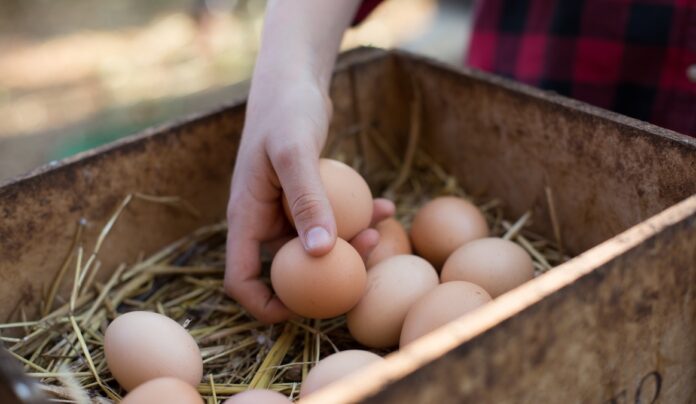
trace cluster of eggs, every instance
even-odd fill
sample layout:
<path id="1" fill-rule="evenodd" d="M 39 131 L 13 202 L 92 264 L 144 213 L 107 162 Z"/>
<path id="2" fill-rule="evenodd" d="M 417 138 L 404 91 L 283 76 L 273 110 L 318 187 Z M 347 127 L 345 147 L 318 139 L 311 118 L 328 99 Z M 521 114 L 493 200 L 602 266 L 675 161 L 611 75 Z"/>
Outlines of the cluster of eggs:
<path id="1" fill-rule="evenodd" d="M 348 241 L 369 226 L 372 215 L 372 196 L 366 181 L 352 168 L 335 160 L 321 159 L 320 172 L 337 224 L 338 239 L 333 249 L 323 257 L 314 257 L 305 252 L 298 238 L 291 240 L 278 251 L 271 265 L 271 281 L 278 298 L 292 311 L 307 318 L 322 319 L 346 314 L 349 332 L 359 343 L 372 348 L 386 348 L 404 345 L 476 308 L 533 277 L 533 263 L 526 251 L 513 242 L 489 236 L 489 228 L 484 216 L 476 206 L 462 198 L 448 196 L 435 198 L 424 205 L 415 215 L 409 234 L 397 220 L 390 218 L 377 224 L 376 229 L 380 234 L 380 241 L 365 263 Z"/>
<path id="2" fill-rule="evenodd" d="M 489 236 L 489 228 L 483 215 L 476 206 L 459 197 L 438 197 L 425 204 L 415 215 L 409 234 L 397 220 L 390 218 L 375 225 L 381 239 L 365 262 L 348 241 L 370 225 L 373 205 L 371 192 L 365 180 L 352 168 L 335 160 L 321 159 L 320 172 L 336 221 L 338 238 L 333 250 L 320 258 L 308 255 L 297 238 L 286 243 L 276 254 L 271 265 L 271 283 L 280 300 L 294 313 L 308 318 L 323 319 L 346 314 L 348 330 L 356 341 L 370 348 L 402 347 L 532 278 L 534 265 L 526 251 L 513 242 Z M 189 333 L 175 321 L 157 313 L 135 311 L 118 316 L 107 328 L 104 341 L 105 358 L 112 375 L 128 393 L 122 402 L 126 404 L 161 402 L 203 403 L 196 387 L 202 378 L 203 364 L 199 347 Z M 304 397 L 318 389 L 382 358 L 368 351 L 349 350 L 336 353 L 321 360 L 310 371 L 302 384 L 299 397 Z M 224 404 L 240 404 L 262 402 L 273 404 L 286 404 L 290 401 L 279 393 L 267 390 L 250 390 L 227 399 Z M 292 221 L 285 201 L 286 215 Z"/>

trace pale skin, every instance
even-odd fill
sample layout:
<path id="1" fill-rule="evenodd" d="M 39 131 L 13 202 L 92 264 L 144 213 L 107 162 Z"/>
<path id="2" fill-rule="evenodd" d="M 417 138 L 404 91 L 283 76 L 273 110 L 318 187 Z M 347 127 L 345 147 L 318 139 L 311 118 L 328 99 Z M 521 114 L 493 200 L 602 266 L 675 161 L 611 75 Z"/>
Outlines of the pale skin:
<path id="1" fill-rule="evenodd" d="M 264 246 L 274 249 L 292 236 L 294 231 L 285 217 L 281 203 L 282 194 L 286 194 L 299 236 L 307 252 L 317 257 L 330 252 L 336 240 L 336 223 L 319 176 L 318 159 L 325 142 L 332 111 L 332 106 L 328 93 L 331 75 L 343 33 L 348 28 L 360 0 L 272 0 L 268 2 L 261 47 L 253 75 L 244 128 L 233 175 L 227 213 L 229 227 L 225 279 L 225 290 L 260 321 L 267 323 L 282 322 L 292 315 L 260 278 L 260 249 Z M 365 260 L 380 238 L 378 232 L 370 227 L 350 241 Z M 373 224 L 393 214 L 395 206 L 389 201 L 377 198 L 374 202 Z"/>

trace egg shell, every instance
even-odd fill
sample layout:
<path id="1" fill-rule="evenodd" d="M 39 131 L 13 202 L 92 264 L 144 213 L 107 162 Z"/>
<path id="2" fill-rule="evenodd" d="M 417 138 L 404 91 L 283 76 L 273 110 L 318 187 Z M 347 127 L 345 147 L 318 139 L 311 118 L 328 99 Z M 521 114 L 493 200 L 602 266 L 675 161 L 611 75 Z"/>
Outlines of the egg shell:
<path id="1" fill-rule="evenodd" d="M 438 285 L 423 296 L 412 306 L 405 318 L 400 339 L 400 347 L 403 347 L 411 342 L 481 306 L 491 300 L 490 296 L 483 288 L 470 282 L 458 281 L 453 281 Z"/>
<path id="2" fill-rule="evenodd" d="M 287 397 L 275 391 L 260 389 L 252 389 L 234 395 L 223 402 L 223 404 L 290 404 L 291 402 Z"/>
<path id="3" fill-rule="evenodd" d="M 400 222 L 393 218 L 388 218 L 378 223 L 374 228 L 379 232 L 380 238 L 378 243 L 369 256 L 366 265 L 368 269 L 374 266 L 380 262 L 392 256 L 406 254 L 411 254 L 412 250 L 408 234 Z"/>
<path id="4" fill-rule="evenodd" d="M 398 255 L 386 259 L 369 270 L 367 276 L 367 289 L 362 299 L 347 315 L 347 326 L 352 336 L 363 345 L 374 348 L 385 348 L 398 345 L 402 326 L 407 313 L 412 305 L 422 296 L 437 286 L 439 282 L 436 270 L 425 259 L 412 255 Z"/>
<path id="5" fill-rule="evenodd" d="M 192 386 L 197 386 L 202 377 L 203 367 L 201 354 L 198 346 L 187 330 L 175 321 L 161 314 L 143 311 L 134 311 L 119 316 L 108 325 L 104 338 L 104 352 L 108 368 L 113 376 L 123 388 L 129 391 L 150 380 L 163 377 L 174 377 L 184 381 Z"/>
<path id="6" fill-rule="evenodd" d="M 321 388 L 347 376 L 356 371 L 378 361 L 384 360 L 383 358 L 371 352 L 362 350 L 347 350 L 332 354 L 319 361 L 308 373 L 301 386 L 300 397 L 305 397 Z"/>
<path id="7" fill-rule="evenodd" d="M 472 240 L 489 236 L 489 228 L 484 216 L 476 206 L 462 198 L 448 196 L 433 199 L 420 208 L 413 219 L 410 235 L 414 250 L 421 256 L 425 258 L 439 270 L 449 255 L 462 245 Z"/>
<path id="8" fill-rule="evenodd" d="M 317 319 L 324 319 L 344 314 L 357 304 L 365 291 L 367 277 L 365 267 L 361 256 L 348 242 L 339 238 L 331 251 L 324 256 L 316 257 L 309 255 L 304 249 L 299 239 L 295 238 L 286 243 L 277 253 L 271 265 L 271 280 L 274 291 L 282 302 L 293 312 L 305 317 Z"/>
<path id="9" fill-rule="evenodd" d="M 325 191 L 333 212 L 336 223 L 338 237 L 350 240 L 363 230 L 368 228 L 372 220 L 373 208 L 373 199 L 369 186 L 362 176 L 351 167 L 339 161 L 331 159 L 319 159 L 319 171 Z M 294 227 L 294 220 L 287 199 L 284 194 L 282 202 L 285 214 Z"/>
<path id="10" fill-rule="evenodd" d="M 203 400 L 195 388 L 185 382 L 175 378 L 164 377 L 166 378 L 159 378 L 148 381 L 140 385 L 124 397 L 120 404 L 142 404 L 165 403 L 190 404 L 202 404 Z"/>
<path id="11" fill-rule="evenodd" d="M 494 298 L 520 285 L 533 278 L 534 274 L 534 268 L 532 260 L 528 253 L 521 247 L 513 242 L 499 238 L 485 238 L 472 241 L 460 247 L 448 258 L 443 267 L 441 274 L 442 283 L 456 280 L 472 282 L 482 287 Z"/>

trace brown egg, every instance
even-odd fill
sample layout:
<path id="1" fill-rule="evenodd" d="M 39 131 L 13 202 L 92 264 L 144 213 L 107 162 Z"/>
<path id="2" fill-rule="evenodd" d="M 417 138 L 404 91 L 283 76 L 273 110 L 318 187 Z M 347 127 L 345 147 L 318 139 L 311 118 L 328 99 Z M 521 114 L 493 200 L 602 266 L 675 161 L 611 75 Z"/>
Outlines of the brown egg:
<path id="1" fill-rule="evenodd" d="M 339 161 L 330 159 L 320 159 L 319 168 L 321 179 L 335 217 L 338 237 L 349 240 L 356 236 L 359 232 L 369 227 L 372 218 L 373 208 L 373 199 L 369 186 L 362 176 L 351 167 Z M 287 199 L 283 195 L 283 207 L 286 215 L 294 226 L 294 219 L 290 213 Z"/>
<path id="2" fill-rule="evenodd" d="M 141 384 L 153 379 L 164 377 L 174 377 L 184 381 L 193 386 L 197 386 L 201 379 L 203 371 L 202 357 L 198 346 L 187 330 L 175 321 L 158 313 L 142 311 L 134 311 L 119 316 L 109 324 L 104 337 L 104 352 L 107 365 L 113 376 L 123 388 L 129 391 Z"/>
<path id="3" fill-rule="evenodd" d="M 175 378 L 165 377 L 151 380 L 142 384 L 126 395 L 120 404 L 142 404 L 165 403 L 190 404 L 203 404 L 203 400 L 195 388 L 188 383 Z"/>
<path id="4" fill-rule="evenodd" d="M 225 404 L 289 404 L 292 402 L 285 396 L 275 391 L 259 389 L 252 389 L 234 395 L 222 403 Z"/>
<path id="5" fill-rule="evenodd" d="M 462 316 L 468 312 L 492 300 L 487 292 L 479 286 L 469 282 L 459 281 L 453 281 L 438 285 L 423 296 L 412 306 L 405 318 L 400 338 L 400 347 L 403 347 L 418 338 Z"/>
<path id="6" fill-rule="evenodd" d="M 419 298 L 438 285 L 438 277 L 434 268 L 425 259 L 412 255 L 398 255 L 386 259 L 369 270 L 367 276 L 367 291 L 356 307 L 347 313 L 347 325 L 351 334 L 358 342 L 369 347 L 378 348 L 385 348 L 398 345 L 403 322 L 409 309 Z"/>
<path id="7" fill-rule="evenodd" d="M 470 282 L 481 286 L 494 298 L 512 289 L 533 278 L 534 274 L 534 267 L 531 258 L 523 248 L 513 242 L 499 238 L 485 238 L 474 240 L 460 247 L 448 258 L 443 267 L 441 274 L 442 283 L 456 280 Z"/>
<path id="8" fill-rule="evenodd" d="M 319 319 L 334 317 L 345 313 L 355 306 L 365 292 L 366 282 L 366 270 L 360 254 L 347 242 L 339 237 L 334 247 L 328 254 L 320 257 L 314 257 L 306 253 L 299 239 L 295 238 L 284 245 L 277 253 L 271 265 L 271 282 L 278 297 L 290 310 L 304 317 Z"/>
<path id="9" fill-rule="evenodd" d="M 300 397 L 305 397 L 319 389 L 349 375 L 350 374 L 374 362 L 383 360 L 383 358 L 369 351 L 357 350 L 346 350 L 328 356 L 318 362 L 310 371 L 301 386 Z"/>
<path id="10" fill-rule="evenodd" d="M 406 231 L 399 221 L 393 218 L 388 218 L 378 223 L 375 228 L 379 232 L 380 236 L 379 242 L 370 254 L 366 265 L 368 269 L 387 258 L 397 255 L 407 254 L 411 254 L 412 251 L 408 235 Z"/>
<path id="11" fill-rule="evenodd" d="M 446 197 L 439 197 L 430 201 L 420 208 L 413 220 L 411 228 L 411 241 L 416 252 L 430 262 L 439 270 L 449 255 L 462 245 L 472 240 L 489 236 L 489 228 L 483 215 L 477 207 L 462 198 L 450 196 Z"/>

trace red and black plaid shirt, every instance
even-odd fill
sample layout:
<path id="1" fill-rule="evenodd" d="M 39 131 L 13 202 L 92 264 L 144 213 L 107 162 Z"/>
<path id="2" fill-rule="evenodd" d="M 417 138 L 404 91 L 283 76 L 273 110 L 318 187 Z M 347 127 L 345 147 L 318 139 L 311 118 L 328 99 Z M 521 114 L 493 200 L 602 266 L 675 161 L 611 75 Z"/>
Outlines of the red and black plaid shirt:
<path id="1" fill-rule="evenodd" d="M 471 66 L 515 79 L 692 136 L 696 136 L 696 0 L 482 0 L 477 3 L 472 40 L 466 62 Z M 357 16 L 362 19 L 379 1 L 366 0 Z"/>

